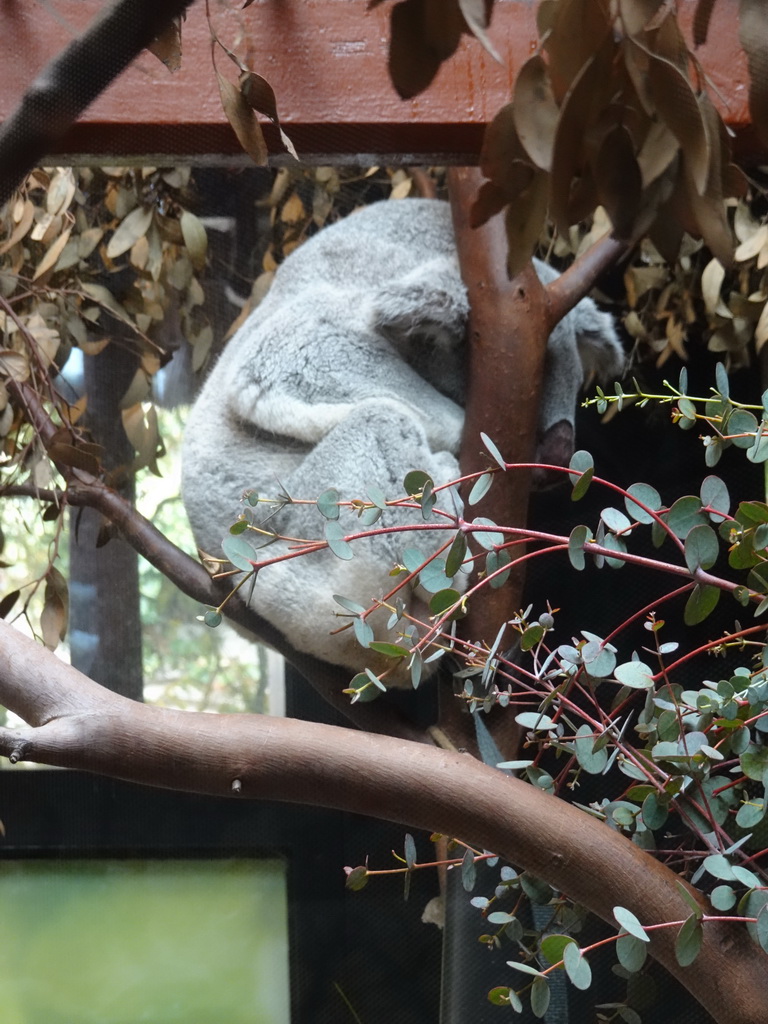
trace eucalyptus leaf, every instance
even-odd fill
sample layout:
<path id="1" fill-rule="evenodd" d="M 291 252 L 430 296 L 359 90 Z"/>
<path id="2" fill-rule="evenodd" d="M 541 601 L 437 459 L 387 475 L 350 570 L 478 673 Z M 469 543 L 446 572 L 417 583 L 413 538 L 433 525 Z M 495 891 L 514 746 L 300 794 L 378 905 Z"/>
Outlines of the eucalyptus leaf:
<path id="1" fill-rule="evenodd" d="M 574 484 L 571 495 L 571 501 L 578 501 L 586 494 L 594 475 L 594 465 L 592 457 L 588 452 L 581 450 L 574 453 L 569 464 L 570 478 Z"/>
<path id="2" fill-rule="evenodd" d="M 493 481 L 493 475 L 490 473 L 484 473 L 475 482 L 471 490 L 467 499 L 467 503 L 472 506 L 478 503 L 489 491 Z"/>
<path id="3" fill-rule="evenodd" d="M 699 568 L 708 569 L 713 566 L 719 554 L 719 543 L 717 535 L 711 526 L 703 524 L 694 527 L 687 535 L 685 539 L 684 550 L 685 559 L 688 569 L 692 572 Z"/>
<path id="4" fill-rule="evenodd" d="M 502 470 L 506 471 L 506 464 L 502 456 L 494 442 L 483 432 L 481 432 L 480 437 L 485 447 Z"/>
<path id="5" fill-rule="evenodd" d="M 335 488 L 329 488 L 317 497 L 316 503 L 318 510 L 327 520 L 336 520 L 339 518 L 340 510 L 339 506 L 340 494 Z"/>
<path id="6" fill-rule="evenodd" d="M 344 531 L 338 521 L 334 520 L 330 520 L 326 522 L 325 531 L 325 537 L 331 551 L 339 558 L 343 560 L 350 560 L 354 553 L 352 547 L 344 538 Z"/>
<path id="7" fill-rule="evenodd" d="M 592 980 L 591 970 L 588 963 L 582 954 L 577 944 L 574 942 L 565 947 L 563 955 L 564 968 L 572 984 L 579 990 L 585 990 L 589 988 Z"/>
<path id="8" fill-rule="evenodd" d="M 680 966 L 684 967 L 690 965 L 696 959 L 701 947 L 703 936 L 703 930 L 702 923 L 696 915 L 691 915 L 682 926 L 675 941 L 675 955 Z"/>
<path id="9" fill-rule="evenodd" d="M 629 973 L 637 973 L 642 969 L 648 954 L 647 937 L 644 942 L 630 934 L 623 934 L 618 937 L 616 944 L 616 951 L 619 962 Z"/>
<path id="10" fill-rule="evenodd" d="M 705 620 L 714 609 L 719 601 L 721 592 L 719 588 L 712 585 L 704 585 L 696 584 L 687 601 L 684 612 L 684 623 L 689 626 L 697 624 Z"/>
<path id="11" fill-rule="evenodd" d="M 541 1019 L 546 1015 L 550 1002 L 550 989 L 548 980 L 545 976 L 541 976 L 534 979 L 530 993 L 531 1009 L 535 1017 Z"/>
<path id="12" fill-rule="evenodd" d="M 591 534 L 589 528 L 583 525 L 577 525 L 570 533 L 568 545 L 568 553 L 569 559 L 573 567 L 580 571 L 584 569 L 586 563 L 584 549 L 584 545 L 590 538 Z"/>
<path id="13" fill-rule="evenodd" d="M 636 915 L 626 908 L 619 906 L 613 908 L 613 913 L 616 920 L 623 929 L 630 935 L 646 943 L 650 941 L 650 939 Z"/>
<path id="14" fill-rule="evenodd" d="M 253 562 L 257 557 L 257 553 L 249 539 L 243 535 L 229 535 L 222 540 L 221 545 L 223 553 L 235 568 L 248 572 L 253 570 Z"/>

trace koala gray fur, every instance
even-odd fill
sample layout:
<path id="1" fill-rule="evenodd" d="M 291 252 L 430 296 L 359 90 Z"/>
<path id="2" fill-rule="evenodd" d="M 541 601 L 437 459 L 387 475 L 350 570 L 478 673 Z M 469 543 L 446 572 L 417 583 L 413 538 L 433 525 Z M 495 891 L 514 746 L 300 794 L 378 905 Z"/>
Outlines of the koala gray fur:
<path id="1" fill-rule="evenodd" d="M 238 500 L 246 489 L 274 498 L 282 491 L 297 499 L 312 499 L 333 485 L 344 500 L 367 499 L 367 487 L 375 484 L 389 498 L 403 496 L 402 480 L 410 469 L 423 469 L 438 486 L 460 476 L 457 458 L 463 422 L 465 336 L 468 302 L 459 272 L 449 206 L 434 199 L 377 202 L 323 230 L 291 254 L 277 271 L 270 291 L 224 349 L 191 411 L 184 433 L 182 495 L 198 546 L 210 555 L 221 556 L 221 542 L 240 511 Z M 334 592 L 366 606 L 397 584 L 388 574 L 408 546 L 419 546 L 410 535 L 393 534 L 355 543 L 353 559 L 343 561 L 327 550 L 262 568 L 255 582 L 251 602 L 258 612 L 287 635 L 295 648 L 354 671 L 393 665 L 364 652 L 349 629 L 334 637 L 328 634 L 346 621 L 335 616 Z M 572 426 L 585 369 L 607 377 L 621 371 L 624 356 L 610 317 L 585 298 L 559 323 L 550 336 L 540 429 L 543 435 L 562 420 Z M 294 538 L 323 538 L 324 521 L 314 506 L 289 505 L 272 515 L 258 515 L 267 528 Z M 421 521 L 419 514 L 389 507 L 377 526 Z M 383 628 L 390 613 L 383 609 L 368 619 L 378 638 L 397 641 L 400 633 Z M 361 529 L 354 511 L 342 509 L 341 522 L 346 534 Z M 269 559 L 288 547 L 282 540 L 253 555 Z M 558 276 L 555 270 L 536 260 L 536 272 L 545 283 Z"/>

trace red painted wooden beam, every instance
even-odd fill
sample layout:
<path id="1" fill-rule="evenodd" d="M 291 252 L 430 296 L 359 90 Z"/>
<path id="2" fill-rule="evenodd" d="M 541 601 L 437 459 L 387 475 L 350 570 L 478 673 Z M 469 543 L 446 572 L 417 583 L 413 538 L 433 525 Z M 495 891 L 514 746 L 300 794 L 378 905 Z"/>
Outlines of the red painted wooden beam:
<path id="1" fill-rule="evenodd" d="M 504 63 L 498 64 L 473 38 L 464 36 L 455 55 L 441 67 L 428 89 L 411 100 L 400 99 L 387 74 L 389 20 L 394 4 L 381 4 L 368 11 L 365 0 L 256 0 L 245 11 L 213 2 L 215 26 L 223 40 L 273 85 L 283 125 L 302 156 L 410 155 L 423 162 L 433 158 L 472 163 L 480 148 L 483 126 L 508 99 L 518 69 L 537 45 L 534 0 L 496 0 L 490 36 Z M 58 154 L 109 156 L 239 154 L 241 150 L 223 114 L 211 62 L 209 31 L 201 1 L 192 5 L 183 29 L 182 69 L 172 75 L 155 57 L 144 53 L 88 110 L 58 146 Z M 0 121 L 12 111 L 24 89 L 55 54 L 90 22 L 105 0 L 51 0 L 37 4 L 8 0 L 0 5 Z M 708 43 L 697 51 L 727 122 L 742 137 L 748 125 L 746 65 L 738 45 L 737 0 L 719 0 L 714 9 Z M 683 0 L 681 18 L 689 36 L 695 0 Z M 236 78 L 234 66 L 220 50 L 216 60 L 221 71 Z M 278 149 L 276 135 L 268 127 L 267 134 L 273 150 Z"/>

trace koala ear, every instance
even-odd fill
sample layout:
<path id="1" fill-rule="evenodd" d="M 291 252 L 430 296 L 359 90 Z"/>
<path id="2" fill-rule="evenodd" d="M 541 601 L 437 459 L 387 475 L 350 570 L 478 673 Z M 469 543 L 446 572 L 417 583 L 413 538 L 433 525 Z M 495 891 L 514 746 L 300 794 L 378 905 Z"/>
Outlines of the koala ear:
<path id="1" fill-rule="evenodd" d="M 602 380 L 621 375 L 625 366 L 625 354 L 614 325 L 614 318 L 609 314 L 599 310 L 591 299 L 583 299 L 573 310 L 573 322 L 579 353 L 584 370 L 585 377 L 593 373 Z"/>
<path id="2" fill-rule="evenodd" d="M 371 302 L 372 327 L 386 334 L 398 348 L 414 335 L 426 335 L 435 340 L 455 344 L 463 338 L 469 309 L 465 289 L 454 260 L 446 257 L 440 257 L 428 261 L 411 272 L 388 282 L 373 295 Z"/>

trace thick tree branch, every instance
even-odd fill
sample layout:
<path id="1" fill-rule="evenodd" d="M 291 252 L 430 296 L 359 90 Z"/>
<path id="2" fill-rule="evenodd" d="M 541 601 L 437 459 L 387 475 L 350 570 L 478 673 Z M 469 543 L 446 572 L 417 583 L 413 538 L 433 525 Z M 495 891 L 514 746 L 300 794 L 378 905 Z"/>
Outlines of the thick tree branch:
<path id="1" fill-rule="evenodd" d="M 233 585 L 225 580 L 214 580 L 201 564 L 172 543 L 127 500 L 98 477 L 66 465 L 57 465 L 58 470 L 68 483 L 67 490 L 55 494 L 58 503 L 91 508 L 99 512 L 116 527 L 132 547 L 185 594 L 202 605 L 217 607 L 229 596 Z M 373 732 L 381 732 L 415 741 L 429 742 L 428 737 L 409 723 L 393 708 L 385 704 L 352 704 L 342 692 L 348 681 L 348 672 L 296 651 L 286 636 L 256 613 L 239 595 L 235 594 L 226 601 L 224 612 L 228 619 L 249 633 L 253 638 L 271 646 L 291 662 L 321 696 L 359 728 Z M 28 383 L 9 380 L 7 386 L 14 402 L 20 407 L 46 448 L 55 440 L 58 431 L 35 389 Z M 9 489 L 18 493 L 19 487 Z"/>
<path id="2" fill-rule="evenodd" d="M 549 323 L 545 294 L 531 264 L 511 282 L 507 275 L 507 241 L 503 218 L 497 215 L 477 230 L 469 226 L 470 209 L 483 178 L 478 168 L 450 169 L 448 179 L 459 264 L 470 302 L 468 337 L 468 387 L 460 463 L 463 475 L 476 472 L 493 464 L 480 438 L 482 432 L 492 439 L 508 463 L 532 463 L 536 448 L 539 404 Z M 499 627 L 521 608 L 525 569 L 517 565 L 504 588 L 486 588 L 460 625 L 464 639 L 493 640 Z M 489 493 L 472 513 L 512 526 L 525 526 L 531 486 L 531 472 L 522 470 L 497 475 Z M 468 716 L 460 715 L 454 698 L 444 702 L 440 722 L 458 745 L 473 748 L 473 726 Z M 506 715 L 492 726 L 497 743 L 505 757 L 514 757 L 519 731 Z"/>
<path id="3" fill-rule="evenodd" d="M 86 108 L 162 30 L 172 18 L 183 13 L 193 0 L 118 0 L 106 7 L 82 36 L 74 41 L 39 75 L 26 92 L 17 108 L 0 128 L 0 206 L 7 201 L 26 175 L 53 147 Z"/>
<path id="4" fill-rule="evenodd" d="M 545 287 L 550 330 L 591 290 L 600 274 L 626 254 L 631 247 L 631 243 L 619 240 L 610 235 L 605 235 L 577 258 L 571 266 L 558 278 Z"/>
<path id="5" fill-rule="evenodd" d="M 0 622 L 0 702 L 31 723 L 18 731 L 0 728 L 0 753 L 42 763 L 80 769 L 150 785 L 216 795 L 278 800 L 338 808 L 458 837 L 477 847 L 491 850 L 542 878 L 613 925 L 613 907 L 626 906 L 646 925 L 683 920 L 691 910 L 678 892 L 678 876 L 615 831 L 566 803 L 465 756 L 393 738 L 359 733 L 316 724 L 254 715 L 211 715 L 160 709 L 138 704 L 103 689 L 6 624 Z M 691 967 L 679 968 L 674 955 L 675 927 L 652 932 L 652 954 L 672 972 L 721 1024 L 762 1024 L 768 999 L 768 973 L 765 955 L 750 941 L 743 926 L 707 922 L 701 954 Z"/>

